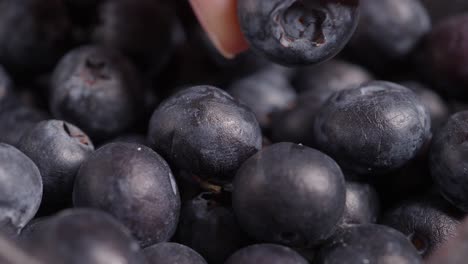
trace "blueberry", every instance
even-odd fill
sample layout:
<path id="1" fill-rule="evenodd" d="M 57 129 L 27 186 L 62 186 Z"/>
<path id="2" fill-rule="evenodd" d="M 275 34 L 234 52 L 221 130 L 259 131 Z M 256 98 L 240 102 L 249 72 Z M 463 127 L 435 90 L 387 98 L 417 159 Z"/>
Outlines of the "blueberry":
<path id="1" fill-rule="evenodd" d="M 79 263 L 99 264 L 110 263 L 129 263 L 141 264 L 146 263 L 144 256 L 140 250 L 137 242 L 131 237 L 130 233 L 123 225 L 107 214 L 96 210 L 86 209 L 68 209 L 46 220 L 44 224 L 21 243 L 27 252 L 43 263 L 57 264 L 62 263 L 78 264 Z"/>
<path id="2" fill-rule="evenodd" d="M 252 111 L 223 91 L 217 88 L 209 86 L 197 86 L 183 90 L 161 103 L 153 114 L 149 126 L 149 139 L 155 150 L 166 158 L 171 164 L 205 178 L 215 178 L 221 181 L 229 180 L 244 161 L 261 148 L 262 137 L 259 125 Z"/>
<path id="3" fill-rule="evenodd" d="M 183 245 L 175 243 L 161 243 L 145 248 L 143 251 L 148 261 L 148 264 L 170 263 L 183 264 L 207 264 L 203 257 L 193 250 Z"/>
<path id="4" fill-rule="evenodd" d="M 134 143 L 143 145 L 147 146 L 151 146 L 150 145 L 146 136 L 142 134 L 132 133 L 130 134 L 125 134 L 111 140 L 111 142 L 117 142 Z"/>
<path id="5" fill-rule="evenodd" d="M 279 112 L 289 108 L 296 98 L 296 93 L 289 83 L 289 81 L 286 76 L 280 74 L 276 71 L 272 70 L 263 70 L 265 71 L 258 72 L 235 82 L 227 90 L 232 96 L 248 106 L 255 114 L 260 125 L 264 130 L 268 130 L 272 123 L 271 116 L 274 112 Z"/>
<path id="6" fill-rule="evenodd" d="M 323 101 L 325 101 L 333 92 L 360 85 L 373 79 L 372 74 L 362 67 L 342 60 L 334 59 L 324 63 L 307 67 L 299 68 L 294 77 L 293 83 L 294 83 L 296 89 L 302 93 L 305 92 L 318 93 L 322 95 Z"/>
<path id="7" fill-rule="evenodd" d="M 224 264 L 308 264 L 307 260 L 302 257 L 298 253 L 291 249 L 287 247 L 282 246 L 273 244 L 258 244 L 249 246 L 238 251 L 229 258 Z"/>
<path id="8" fill-rule="evenodd" d="M 0 263 L 9 264 L 40 264 L 35 259 L 28 255 L 28 253 L 24 250 L 12 239 L 11 239 L 6 235 L 0 233 Z"/>
<path id="9" fill-rule="evenodd" d="M 24 133 L 30 129 L 39 122 L 44 120 L 48 118 L 48 115 L 43 112 L 39 110 L 25 105 L 20 102 L 14 97 L 6 100 L 8 101 L 4 104 L 0 103 L 0 142 L 6 143 L 14 146 L 18 146 L 19 141 L 21 137 Z"/>
<path id="10" fill-rule="evenodd" d="M 71 204 L 71 200 L 74 180 L 80 166 L 84 161 L 93 151 L 94 147 L 87 135 L 74 125 L 63 121 L 55 120 L 47 120 L 39 123 L 28 131 L 24 133 L 19 142 L 18 148 L 32 160 L 38 167 L 42 177 L 43 187 L 43 197 L 41 207 L 41 212 L 52 212 L 66 207 Z"/>
<path id="11" fill-rule="evenodd" d="M 39 170 L 35 164 L 25 155 L 17 149 L 12 146 L 0 142 L 0 231 L 14 232 L 18 232 L 33 218 L 37 211 L 41 202 L 43 186 Z"/>
<path id="12" fill-rule="evenodd" d="M 438 0 L 422 0 L 422 2 L 430 14 L 433 21 L 437 22 L 447 17 L 466 12 L 468 12 L 468 3 L 464 0 L 453 0 L 449 2 L 445 3 Z"/>
<path id="13" fill-rule="evenodd" d="M 443 125 L 444 125 L 449 117 L 450 110 L 446 103 L 435 91 L 431 90 L 427 87 L 420 83 L 412 81 L 407 81 L 402 83 L 402 85 L 410 89 L 417 94 L 428 111 L 430 115 L 431 119 L 431 128 L 432 132 L 434 132 Z"/>
<path id="14" fill-rule="evenodd" d="M 209 263 L 218 264 L 222 264 L 232 254 L 246 244 L 247 238 L 240 228 L 233 212 L 231 208 L 220 203 L 212 194 L 207 193 L 203 193 L 186 202 L 182 208 L 180 217 L 180 221 L 176 235 L 176 240 L 180 243 L 189 246 L 202 255 Z"/>
<path id="15" fill-rule="evenodd" d="M 468 93 L 465 88 L 468 83 L 468 74 L 466 70 L 466 65 L 468 61 L 468 12 L 442 20 L 437 24 L 425 39 L 416 60 L 418 66 L 417 69 L 421 70 L 425 77 L 429 81 L 441 92 L 448 96 L 458 99 L 468 99 Z M 442 39 L 445 41 L 440 41 Z"/>
<path id="16" fill-rule="evenodd" d="M 12 81 L 10 77 L 2 66 L 0 66 L 0 106 L 5 99 L 6 101 L 11 94 L 12 86 Z"/>
<path id="17" fill-rule="evenodd" d="M 324 61 L 336 55 L 345 45 L 352 35 L 358 22 L 359 13 L 358 8 L 360 0 L 335 0 L 331 1 L 315 0 L 300 1 L 294 0 L 239 0 L 238 5 L 238 13 L 241 27 L 247 39 L 255 49 L 275 62 L 291 65 L 304 64 L 312 64 Z"/>
<path id="18" fill-rule="evenodd" d="M 180 199 L 178 189 L 170 169 L 166 162 L 156 153 L 149 148 L 142 145 L 127 143 L 110 143 L 97 150 L 82 164 L 75 181 L 73 193 L 73 201 L 75 206 L 97 208 L 107 212 L 114 216 L 130 229 L 143 247 L 169 240 L 174 233 L 178 221 L 180 206 Z"/>
<path id="19" fill-rule="evenodd" d="M 330 241 L 321 248 L 318 253 L 317 258 L 314 263 L 321 264 L 336 264 L 340 263 L 355 264 L 369 263 L 390 264 L 400 263 L 411 264 L 417 264 L 422 263 L 421 258 L 416 250 L 404 235 L 397 231 L 388 227 L 380 225 L 369 224 L 367 225 L 358 225 L 349 227 L 336 234 Z"/>
<path id="20" fill-rule="evenodd" d="M 18 74 L 33 73 L 44 72 L 50 70 L 68 46 L 68 33 L 71 27 L 71 23 L 65 6 L 61 0 L 52 0 L 48 1 L 36 0 L 3 0 L 0 4 L 0 64 L 3 64 L 8 70 Z"/>
<path id="21" fill-rule="evenodd" d="M 426 263 L 431 264 L 437 264 L 441 263 L 448 264 L 454 264 L 465 263 L 468 256 L 468 251 L 466 250 L 468 243 L 468 219 L 462 222 L 457 229 L 455 237 L 449 239 L 438 248 L 428 259 Z"/>
<path id="22" fill-rule="evenodd" d="M 165 2 L 169 1 L 139 0 L 121 0 L 117 1 L 105 1 L 98 11 L 98 23 L 92 32 L 94 42 L 104 46 L 111 47 L 120 51 L 131 59 L 142 71 L 158 70 L 168 59 L 171 52 L 173 43 L 172 28 L 174 21 L 174 15 L 172 11 Z"/>
<path id="23" fill-rule="evenodd" d="M 379 215 L 380 206 L 379 202 L 379 198 L 377 192 L 371 185 L 363 183 L 353 182 L 346 182 L 346 202 L 344 211 L 343 216 L 341 220 L 339 225 L 343 227 L 346 226 L 360 224 L 371 224 L 376 222 Z"/>
<path id="24" fill-rule="evenodd" d="M 291 143 L 277 143 L 264 149 L 247 160 L 237 172 L 233 185 L 233 208 L 241 226 L 249 235 L 258 240 L 296 247 L 309 247 L 314 246 L 326 239 L 332 234 L 342 216 L 345 204 L 345 187 L 344 178 L 340 168 L 333 160 L 326 155 L 314 149 Z"/>
<path id="25" fill-rule="evenodd" d="M 383 173 L 400 168 L 415 157 L 430 135 L 430 119 L 429 114 L 416 94 L 404 87 L 393 83 L 380 81 L 373 81 L 352 89 L 348 89 L 337 92 L 329 98 L 316 117 L 314 132 L 318 147 L 334 158 L 346 172 L 358 174 Z"/>
<path id="26" fill-rule="evenodd" d="M 463 215 L 455 209 L 449 204 L 438 196 L 433 195 L 414 198 L 403 203 L 387 212 L 383 219 L 383 224 L 387 225 L 405 234 L 422 256 L 427 257 L 443 243 L 447 240 L 455 236 L 457 227 Z"/>
<path id="27" fill-rule="evenodd" d="M 438 132 L 433 139 L 430 154 L 430 169 L 432 177 L 438 189 L 444 197 L 461 210 L 468 212 L 468 173 L 466 169 L 468 165 L 465 157 L 468 152 L 468 148 L 466 143 L 466 139 L 468 135 L 468 111 L 462 111 L 451 116 L 446 124 Z"/>
<path id="28" fill-rule="evenodd" d="M 389 63 L 405 59 L 413 50 L 421 39 L 424 36 L 431 30 L 431 23 L 430 18 L 426 10 L 419 0 L 382 0 L 378 1 L 370 0 L 361 0 L 361 15 L 359 24 L 354 35 L 349 44 L 352 52 L 356 59 L 372 67 L 377 70 L 388 71 L 387 67 Z"/>
<path id="29" fill-rule="evenodd" d="M 97 46 L 85 46 L 70 51 L 58 64 L 54 72 L 51 85 L 49 102 L 52 114 L 56 118 L 68 121 L 78 126 L 94 139 L 101 140 L 120 133 L 131 126 L 138 114 L 138 100 L 140 85 L 137 72 L 125 58 L 111 49 Z"/>

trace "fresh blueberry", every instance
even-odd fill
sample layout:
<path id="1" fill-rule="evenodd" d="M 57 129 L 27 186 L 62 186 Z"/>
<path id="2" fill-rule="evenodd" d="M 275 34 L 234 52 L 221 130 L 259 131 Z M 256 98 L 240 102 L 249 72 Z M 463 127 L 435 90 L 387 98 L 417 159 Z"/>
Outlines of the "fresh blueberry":
<path id="1" fill-rule="evenodd" d="M 339 226 L 343 227 L 351 225 L 362 224 L 369 224 L 376 223 L 378 217 L 380 212 L 380 208 L 379 199 L 378 195 L 376 191 L 371 185 L 363 183 L 353 182 L 346 182 L 346 202 L 344 211 L 343 216 L 340 222 Z"/>
<path id="2" fill-rule="evenodd" d="M 193 199 L 186 202 L 182 208 L 181 212 L 180 221 L 176 235 L 176 240 L 180 243 L 189 246 L 202 255 L 209 263 L 218 264 L 223 264 L 228 257 L 247 243 L 247 239 L 238 224 L 232 209 L 224 205 L 215 198 L 213 194 L 203 193 Z"/>
<path id="3" fill-rule="evenodd" d="M 271 70 L 264 70 L 234 82 L 227 91 L 235 98 L 248 106 L 255 114 L 260 125 L 264 130 L 268 130 L 272 124 L 271 115 L 275 112 L 279 112 L 288 109 L 292 104 L 296 98 L 296 93 L 290 84 L 286 76 L 277 73 L 277 71 Z"/>
<path id="4" fill-rule="evenodd" d="M 369 264 L 373 263 L 386 264 L 404 263 L 407 264 L 418 264 L 422 263 L 421 258 L 416 250 L 404 235 L 397 231 L 388 227 L 380 225 L 369 224 L 367 225 L 357 225 L 346 228 L 331 238 L 328 243 L 323 246 L 319 251 L 314 263 L 321 264 L 340 264 L 344 263 L 351 264 L 361 264 L 365 263 Z"/>
<path id="5" fill-rule="evenodd" d="M 150 145 L 146 136 L 142 134 L 130 133 L 132 134 L 125 134 L 111 140 L 111 142 L 117 142 L 134 143 L 143 145 L 147 146 L 151 146 Z"/>
<path id="6" fill-rule="evenodd" d="M 427 257 L 443 243 L 447 240 L 455 236 L 457 227 L 463 216 L 459 211 L 451 207 L 452 206 L 435 194 L 430 196 L 420 197 L 405 202 L 387 212 L 383 219 L 383 224 L 392 227 L 406 235 L 418 251 L 423 257 Z"/>
<path id="7" fill-rule="evenodd" d="M 84 161 L 93 151 L 94 147 L 87 135 L 74 125 L 63 121 L 55 120 L 47 120 L 39 123 L 28 131 L 24 133 L 19 142 L 18 148 L 32 160 L 38 167 L 42 177 L 43 187 L 43 197 L 40 210 L 44 213 L 53 212 L 71 205 L 73 186 L 74 180 L 80 166 Z"/>
<path id="8" fill-rule="evenodd" d="M 143 247 L 160 242 L 168 241 L 174 233 L 177 225 L 180 207 L 180 199 L 177 186 L 168 164 L 156 153 L 149 148 L 142 145 L 127 143 L 110 143 L 97 150 L 82 164 L 77 176 L 73 192 L 73 201 L 75 206 L 97 208 L 107 212 L 114 216 L 130 229 Z"/>
<path id="9" fill-rule="evenodd" d="M 430 119 L 429 114 L 416 94 L 404 87 L 393 83 L 381 81 L 373 81 L 352 89 L 348 89 L 337 92 L 329 98 L 316 117 L 314 131 L 315 139 L 319 148 L 335 158 L 342 168 L 349 173 L 362 174 L 384 173 L 401 167 L 413 159 L 430 136 Z"/>
<path id="10" fill-rule="evenodd" d="M 42 226 L 29 235 L 27 239 L 20 241 L 24 248 L 41 263 L 56 264 L 68 263 L 73 264 L 85 263 L 92 264 L 118 263 L 133 264 L 141 264 L 146 263 L 144 256 L 140 250 L 138 244 L 132 237 L 129 231 L 123 225 L 107 214 L 96 210 L 86 209 L 68 209 L 52 217 L 48 218 Z"/>
<path id="11" fill-rule="evenodd" d="M 80 127 L 93 139 L 101 140 L 117 134 L 131 126 L 138 114 L 138 105 L 140 86 L 137 72 L 127 60 L 118 53 L 111 49 L 97 46 L 85 46 L 70 51 L 56 67 L 52 80 L 49 102 L 52 113 L 54 117 L 73 123 Z"/>
<path id="12" fill-rule="evenodd" d="M 307 67 L 299 68 L 294 77 L 293 83 L 295 87 L 299 92 L 303 93 L 305 92 L 318 93 L 322 96 L 322 100 L 325 101 L 333 92 L 360 85 L 373 79 L 372 74 L 362 67 L 342 60 L 334 59 L 321 64 Z"/>
<path id="13" fill-rule="evenodd" d="M 416 57 L 417 67 L 434 86 L 442 93 L 448 96 L 458 99 L 468 99 L 468 93 L 465 88 L 468 84 L 468 74 L 466 67 L 468 60 L 468 13 L 464 13 L 459 15 L 450 17 L 443 20 L 436 24 L 433 29 L 424 40 L 423 44 Z"/>
<path id="14" fill-rule="evenodd" d="M 238 13 L 241 27 L 247 39 L 255 49 L 275 62 L 290 65 L 319 63 L 336 55 L 346 44 L 353 34 L 358 22 L 359 12 L 359 0 L 334 0 L 330 1 L 316 0 L 299 1 L 295 0 L 238 0 Z"/>
<path id="15" fill-rule="evenodd" d="M 468 111 L 462 111 L 451 116 L 446 124 L 438 132 L 433 139 L 430 154 L 430 169 L 432 177 L 438 189 L 444 197 L 461 210 L 468 212 L 468 171 L 466 170 L 468 163 L 466 156 L 468 153 L 468 147 L 466 141 L 468 134 Z"/>
<path id="16" fill-rule="evenodd" d="M 298 253 L 291 249 L 287 247 L 273 244 L 258 244 L 249 246 L 238 251 L 229 258 L 224 264 L 306 264 L 309 262 L 298 254 Z"/>
<path id="17" fill-rule="evenodd" d="M 148 264 L 172 263 L 177 264 L 208 264 L 198 253 L 186 246 L 180 244 L 174 243 L 165 243 L 160 243 L 144 249 L 143 252 L 148 260 Z"/>
<path id="18" fill-rule="evenodd" d="M 38 262 L 32 257 L 14 241 L 14 239 L 9 238 L 8 235 L 3 234 L 2 235 L 0 231 L 0 263 L 9 264 L 43 264 Z"/>
<path id="19" fill-rule="evenodd" d="M 13 232 L 18 232 L 33 218 L 37 211 L 41 202 L 43 186 L 39 170 L 35 164 L 25 155 L 17 149 L 12 146 L 6 144 L 0 143 L 0 231 Z"/>
<path id="20" fill-rule="evenodd" d="M 131 59 L 142 71 L 157 70 L 168 60 L 171 51 L 173 42 L 172 29 L 175 17 L 172 11 L 166 3 L 171 1 L 137 0 L 121 0 L 117 1 L 106 1 L 99 7 L 98 16 L 98 24 L 93 31 L 93 39 L 95 43 L 116 49 L 120 51 Z"/>
<path id="21" fill-rule="evenodd" d="M 361 0 L 361 14 L 359 24 L 349 44 L 351 51 L 356 59 L 370 66 L 376 70 L 386 70 L 389 63 L 395 61 L 403 60 L 416 46 L 423 36 L 429 32 L 431 28 L 431 22 L 427 11 L 419 0 Z"/>
<path id="22" fill-rule="evenodd" d="M 314 246 L 328 238 L 334 231 L 343 214 L 345 203 L 345 184 L 343 175 L 339 166 L 328 156 L 314 149 L 291 143 L 277 143 L 262 150 L 247 160 L 238 171 L 233 183 L 233 208 L 241 226 L 249 235 L 260 241 L 276 243 L 294 247 L 309 247 Z"/>
<path id="23" fill-rule="evenodd" d="M 431 90 L 427 87 L 420 83 L 412 81 L 407 81 L 402 83 L 402 85 L 410 89 L 417 94 L 428 111 L 430 115 L 431 119 L 431 128 L 432 132 L 434 132 L 443 125 L 448 120 L 450 112 L 449 108 L 446 103 L 435 91 Z"/>
<path id="24" fill-rule="evenodd" d="M 44 72 L 50 70 L 68 46 L 68 36 L 71 26 L 70 20 L 65 6 L 61 0 L 51 0 L 47 1 L 37 0 L 2 0 L 0 4 L 0 63 L 4 65 L 8 70 L 17 74 Z"/>
<path id="25" fill-rule="evenodd" d="M 244 105 L 240 103 L 225 92 L 217 88 L 209 86 L 197 86 L 183 90 L 161 103 L 153 114 L 149 126 L 149 139 L 155 150 L 180 169 L 186 170 L 204 178 L 215 178 L 220 181 L 229 180 L 245 160 L 257 152 L 261 148 L 262 138 L 260 128 L 253 112 Z"/>

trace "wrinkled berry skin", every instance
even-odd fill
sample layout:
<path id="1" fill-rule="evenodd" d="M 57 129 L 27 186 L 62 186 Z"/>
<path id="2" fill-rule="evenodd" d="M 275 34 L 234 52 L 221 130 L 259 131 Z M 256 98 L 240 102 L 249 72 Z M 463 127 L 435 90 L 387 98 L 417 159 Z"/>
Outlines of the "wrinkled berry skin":
<path id="1" fill-rule="evenodd" d="M 228 257 L 236 251 L 246 245 L 247 239 L 245 234 L 241 229 L 231 208 L 221 205 L 216 201 L 207 193 L 203 193 L 183 204 L 181 211 L 180 220 L 176 235 L 176 241 L 190 247 L 202 255 L 209 263 L 218 264 L 223 264 Z"/>
<path id="2" fill-rule="evenodd" d="M 27 238 L 23 239 L 21 244 L 26 248 L 28 253 L 41 263 L 60 264 L 64 263 L 77 264 L 81 263 L 98 264 L 112 263 L 133 264 L 146 264 L 144 256 L 140 250 L 138 244 L 124 226 L 109 215 L 103 212 L 91 209 L 67 209 L 52 217 L 48 218 L 42 222 L 40 227 L 29 233 Z"/>
<path id="3" fill-rule="evenodd" d="M 238 171 L 233 183 L 233 208 L 241 227 L 252 237 L 260 241 L 270 242 L 295 247 L 310 247 L 316 245 L 329 237 L 333 232 L 342 216 L 345 204 L 345 186 L 343 174 L 336 162 L 326 155 L 314 149 L 291 143 L 277 143 L 264 149 L 247 160 Z"/>
<path id="4" fill-rule="evenodd" d="M 229 258 L 224 264 L 306 264 L 309 262 L 296 252 L 288 247 L 272 244 L 258 244 L 249 246 L 238 251 Z"/>
<path id="5" fill-rule="evenodd" d="M 392 227 L 406 235 L 423 257 L 427 257 L 443 243 L 456 235 L 456 229 L 464 215 L 454 208 L 439 196 L 431 195 L 433 196 L 420 197 L 404 202 L 391 210 L 389 210 L 383 218 L 382 224 Z"/>
<path id="6" fill-rule="evenodd" d="M 468 135 L 468 111 L 462 111 L 451 116 L 446 124 L 438 132 L 433 139 L 430 152 L 430 169 L 432 177 L 438 189 L 443 196 L 454 205 L 465 212 L 468 212 L 468 173 L 466 169 L 468 165 L 466 157 L 468 153 L 468 148 L 466 144 L 466 139 Z"/>
<path id="7" fill-rule="evenodd" d="M 71 200 L 74 180 L 79 168 L 82 163 L 93 151 L 94 147 L 87 135 L 74 125 L 63 121 L 55 120 L 47 120 L 39 123 L 25 133 L 20 140 L 18 148 L 32 160 L 38 167 L 41 174 L 43 185 L 43 197 L 41 205 L 41 211 L 46 212 L 52 212 L 66 207 L 71 204 Z"/>
<path id="8" fill-rule="evenodd" d="M 43 186 L 39 170 L 35 164 L 25 155 L 17 149 L 12 146 L 0 142 L 0 231 L 13 232 L 18 232 L 22 228 L 33 218 L 37 211 L 41 202 Z"/>
<path id="9" fill-rule="evenodd" d="M 361 0 L 360 11 L 361 9 L 359 25 L 349 44 L 349 45 L 357 59 L 371 66 L 385 69 L 386 62 L 404 59 L 415 47 L 424 35 L 430 31 L 431 27 L 431 22 L 427 11 L 419 0 Z"/>
<path id="10" fill-rule="evenodd" d="M 433 83 L 440 92 L 457 99 L 468 99 L 468 93 L 466 88 L 468 85 L 468 72 L 466 69 L 468 62 L 468 14 L 464 13 L 443 20 L 436 24 L 432 30 L 425 39 L 417 57 L 417 61 L 426 78 Z"/>
<path id="11" fill-rule="evenodd" d="M 359 0 L 308 0 L 304 1 L 290 0 L 238 0 L 238 15 L 243 32 L 252 47 L 272 60 L 278 63 L 289 65 L 314 64 L 327 60 L 336 55 L 345 45 L 352 35 L 358 22 L 359 14 Z"/>
<path id="12" fill-rule="evenodd" d="M 358 225 L 346 228 L 331 238 L 328 243 L 323 246 L 318 253 L 314 263 L 321 264 L 339 264 L 343 263 L 352 264 L 372 263 L 387 264 L 401 263 L 410 264 L 417 264 L 422 263 L 422 259 L 415 249 L 403 234 L 391 228 L 381 225 L 367 224 L 369 225 Z"/>
<path id="13" fill-rule="evenodd" d="M 127 143 L 110 143 L 97 150 L 82 164 L 75 181 L 73 196 L 73 202 L 76 207 L 87 207 L 98 208 L 111 214 L 123 223 L 139 241 L 142 247 L 169 240 L 175 232 L 178 220 L 180 207 L 180 199 L 178 189 L 168 164 L 156 153 L 149 148 L 142 145 Z"/>
<path id="14" fill-rule="evenodd" d="M 141 90 L 137 72 L 127 59 L 112 49 L 98 46 L 83 46 L 69 52 L 57 65 L 52 77 L 49 103 L 53 117 L 73 123 L 85 131 L 93 139 L 101 140 L 119 134 L 132 125 L 138 115 L 138 98 Z"/>
<path id="15" fill-rule="evenodd" d="M 228 94 L 220 89 L 210 86 L 197 86 L 183 90 L 161 103 L 153 114 L 149 126 L 149 140 L 155 150 L 178 168 L 189 171 L 201 177 L 210 178 L 216 177 L 216 180 L 229 180 L 244 161 L 260 149 L 262 140 L 261 130 L 253 112 Z"/>
<path id="16" fill-rule="evenodd" d="M 207 264 L 203 257 L 189 247 L 179 244 L 175 243 L 163 242 L 144 249 L 143 252 L 148 260 L 148 264 L 173 263 L 178 264 Z"/>
<path id="17" fill-rule="evenodd" d="M 450 239 L 443 244 L 431 255 L 426 263 L 431 264 L 437 264 L 441 263 L 448 264 L 454 264 L 465 263 L 468 257 L 468 251 L 466 250 L 468 245 L 468 219 L 462 222 L 459 226 L 456 231 L 456 235 L 454 238 Z"/>
<path id="18" fill-rule="evenodd" d="M 344 211 L 343 216 L 340 222 L 339 227 L 345 227 L 350 225 L 361 224 L 369 224 L 376 223 L 377 219 L 379 215 L 380 208 L 379 199 L 378 195 L 376 191 L 371 185 L 363 183 L 351 182 L 346 182 L 346 202 Z"/>
<path id="19" fill-rule="evenodd" d="M 393 83 L 381 81 L 373 81 L 358 87 L 337 92 L 329 98 L 318 114 L 315 120 L 314 131 L 315 139 L 319 148 L 337 160 L 341 167 L 348 172 L 358 174 L 384 173 L 401 167 L 414 158 L 423 145 L 430 136 L 430 116 L 420 100 L 412 91 L 402 86 Z"/>
<path id="20" fill-rule="evenodd" d="M 30 73 L 38 73 L 50 70 L 68 46 L 68 34 L 71 30 L 71 23 L 64 3 L 60 0 L 50 0 L 46 1 L 38 0 L 4 0 L 0 2 L 0 64 L 6 67 L 9 71 L 21 74 Z"/>
<path id="21" fill-rule="evenodd" d="M 227 91 L 235 98 L 246 105 L 254 112 L 259 123 L 264 130 L 268 130 L 272 123 L 271 116 L 273 113 L 282 111 L 288 109 L 293 103 L 296 98 L 296 93 L 289 83 L 288 79 L 284 74 L 280 74 L 276 71 L 272 70 L 264 70 L 246 77 L 235 82 L 231 85 Z"/>

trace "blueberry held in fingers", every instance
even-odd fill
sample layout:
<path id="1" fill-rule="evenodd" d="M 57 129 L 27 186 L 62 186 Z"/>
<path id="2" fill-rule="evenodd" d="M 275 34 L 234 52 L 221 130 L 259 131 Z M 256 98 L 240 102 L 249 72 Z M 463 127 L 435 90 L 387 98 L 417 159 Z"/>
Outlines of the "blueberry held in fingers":
<path id="1" fill-rule="evenodd" d="M 40 122 L 22 136 L 19 143 L 19 149 L 35 162 L 38 167 L 42 177 L 44 192 L 41 207 L 41 212 L 53 212 L 71 205 L 71 202 L 74 180 L 80 166 L 91 153 L 94 149 L 92 142 L 86 134 L 74 125 L 60 120 L 48 120 Z"/>
<path id="2" fill-rule="evenodd" d="M 360 174 L 386 173 L 401 167 L 406 164 L 416 156 L 423 145 L 430 138 L 430 115 L 416 94 L 407 88 L 393 83 L 381 81 L 373 81 L 352 89 L 347 89 L 334 93 L 324 105 L 316 116 L 314 128 L 314 135 L 318 148 L 333 157 L 347 173 Z"/>
<path id="3" fill-rule="evenodd" d="M 342 216 L 345 204 L 345 184 L 343 175 L 339 166 L 328 156 L 314 149 L 291 143 L 277 143 L 264 149 L 247 160 L 237 172 L 233 185 L 233 208 L 241 227 L 251 236 L 259 241 L 271 242 L 293 247 L 312 247 L 327 239 L 334 231 Z"/>
<path id="4" fill-rule="evenodd" d="M 240 103 L 227 93 L 218 88 L 210 86 L 196 86 L 182 91 L 162 102 L 154 112 L 149 125 L 149 140 L 155 150 L 178 168 L 191 172 L 199 177 L 210 178 L 220 181 L 229 181 L 243 162 L 261 148 L 262 137 L 260 128 L 253 112 L 244 105 Z"/>
<path id="5" fill-rule="evenodd" d="M 76 207 L 90 207 L 100 209 L 109 213 L 115 217 L 131 230 L 132 234 L 137 238 L 142 246 L 148 246 L 156 243 L 168 241 L 174 233 L 177 225 L 180 207 L 180 199 L 178 189 L 171 171 L 167 163 L 156 153 L 149 148 L 139 144 L 123 143 L 110 143 L 95 151 L 82 165 L 75 181 L 73 196 L 73 202 Z"/>
<path id="6" fill-rule="evenodd" d="M 4 231 L 10 233 L 18 232 L 22 228 L 33 218 L 37 211 L 41 202 L 43 186 L 39 170 L 35 164 L 24 154 L 14 147 L 0 142 L 0 232 Z"/>
<path id="7" fill-rule="evenodd" d="M 304 1 L 292 0 L 238 0 L 238 15 L 243 33 L 254 49 L 276 62 L 289 65 L 314 64 L 327 60 L 336 55 L 346 44 L 352 35 L 358 22 L 359 14 L 359 0 L 308 0 Z"/>

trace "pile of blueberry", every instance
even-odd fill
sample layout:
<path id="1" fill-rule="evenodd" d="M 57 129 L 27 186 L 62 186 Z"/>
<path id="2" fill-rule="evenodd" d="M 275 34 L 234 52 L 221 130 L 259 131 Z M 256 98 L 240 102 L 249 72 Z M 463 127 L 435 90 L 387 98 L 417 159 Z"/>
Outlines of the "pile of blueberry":
<path id="1" fill-rule="evenodd" d="M 462 221 L 468 213 L 468 0 L 237 0 L 239 23 L 251 49 L 231 60 L 222 57 L 211 44 L 185 0 L 0 0 L 0 264 L 308 264 L 462 264 L 468 262 L 468 221 Z"/>

